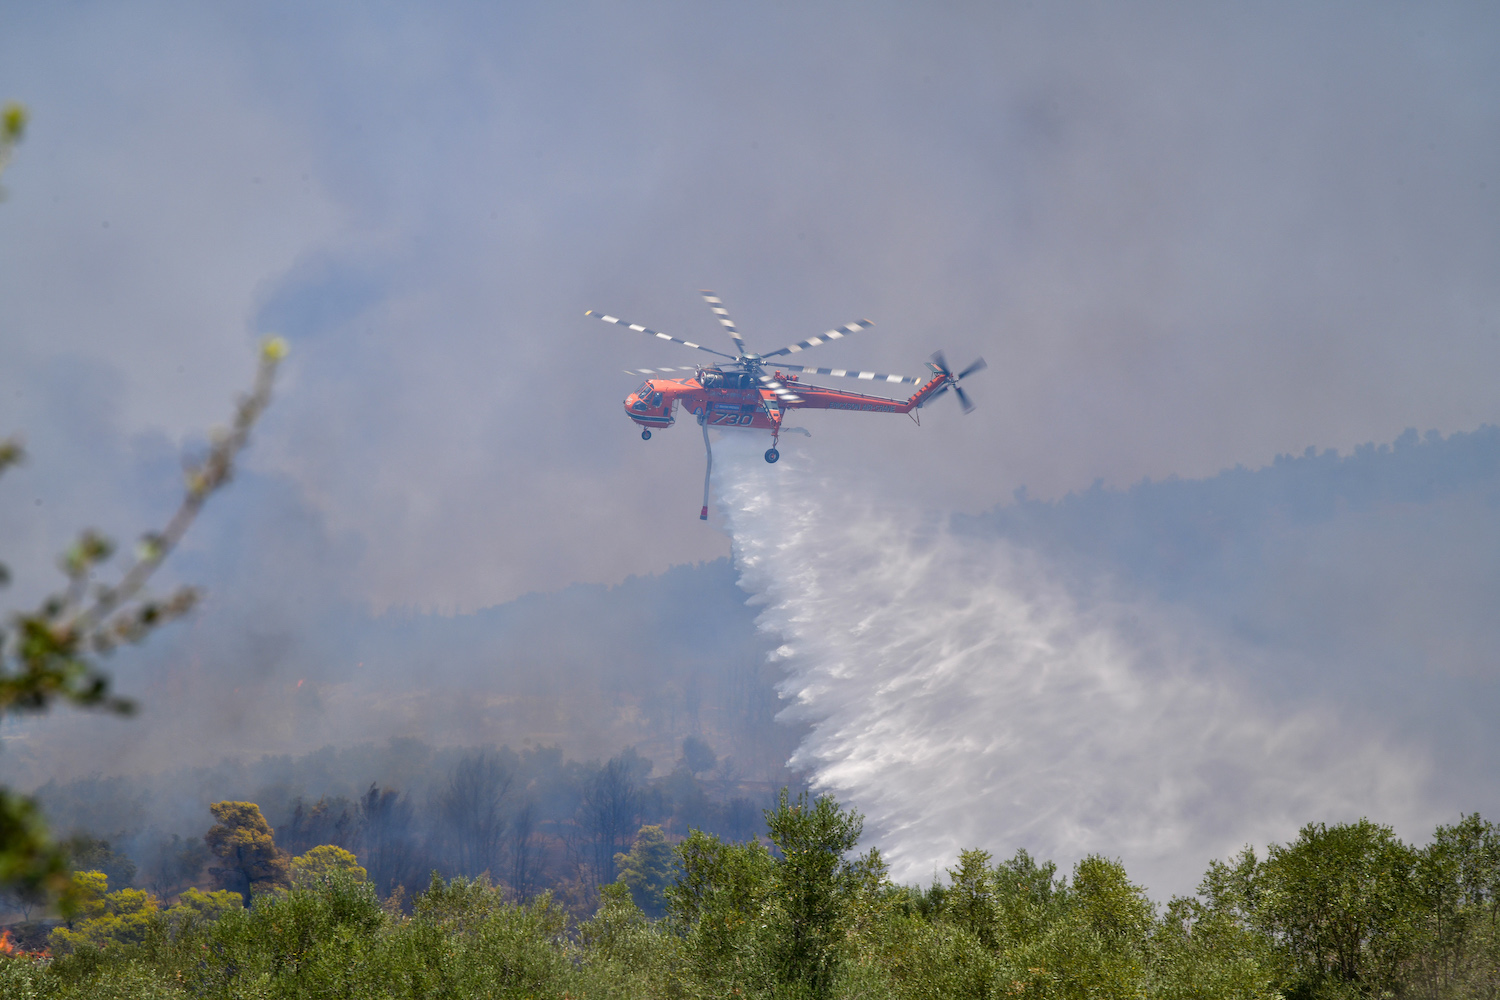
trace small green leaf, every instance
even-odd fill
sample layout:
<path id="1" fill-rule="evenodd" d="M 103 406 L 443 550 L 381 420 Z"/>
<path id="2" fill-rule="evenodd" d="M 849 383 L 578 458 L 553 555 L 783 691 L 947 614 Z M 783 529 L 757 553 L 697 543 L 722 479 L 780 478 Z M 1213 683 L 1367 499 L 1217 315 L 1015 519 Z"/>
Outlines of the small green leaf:
<path id="1" fill-rule="evenodd" d="M 23 136 L 28 119 L 28 114 L 24 105 L 14 102 L 9 102 L 0 113 L 0 134 L 6 142 L 11 143 L 19 141 Z"/>

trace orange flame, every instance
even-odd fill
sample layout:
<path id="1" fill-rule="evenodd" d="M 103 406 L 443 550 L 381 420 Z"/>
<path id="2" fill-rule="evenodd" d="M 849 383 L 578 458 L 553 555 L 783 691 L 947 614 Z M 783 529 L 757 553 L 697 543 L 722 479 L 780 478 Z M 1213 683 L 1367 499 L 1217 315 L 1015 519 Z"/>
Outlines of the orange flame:
<path id="1" fill-rule="evenodd" d="M 17 946 L 12 940 L 9 929 L 0 930 L 0 956 L 5 956 L 17 958 L 44 959 L 50 958 L 50 952 L 45 949 L 33 952 L 29 952 Z"/>

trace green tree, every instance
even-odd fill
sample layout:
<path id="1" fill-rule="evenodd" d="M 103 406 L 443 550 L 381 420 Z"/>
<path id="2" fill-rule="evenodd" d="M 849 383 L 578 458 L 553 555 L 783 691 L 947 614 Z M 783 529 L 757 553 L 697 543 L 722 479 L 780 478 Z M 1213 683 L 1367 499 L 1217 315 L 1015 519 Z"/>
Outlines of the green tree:
<path id="1" fill-rule="evenodd" d="M 774 868 L 775 895 L 782 913 L 775 942 L 777 973 L 784 982 L 801 986 L 816 998 L 830 995 L 839 967 L 846 926 L 846 907 L 852 896 L 864 885 L 863 866 L 846 858 L 862 834 L 863 818 L 855 812 L 841 809 L 832 797 L 824 795 L 810 801 L 807 792 L 792 800 L 787 789 L 782 790 L 776 809 L 766 810 L 767 836 L 780 853 Z"/>
<path id="2" fill-rule="evenodd" d="M 1060 917 L 1066 905 L 1065 879 L 1059 879 L 1055 862 L 1038 863 L 1023 849 L 1019 849 L 1012 858 L 995 866 L 992 874 L 998 918 L 1000 941 L 1003 947 L 1022 946 L 1038 939 L 1049 925 Z"/>
<path id="3" fill-rule="evenodd" d="M 1374 995 L 1397 990 L 1416 943 L 1422 905 L 1415 878 L 1417 852 L 1396 838 L 1391 828 L 1362 819 L 1352 824 L 1308 824 L 1291 844 L 1269 846 L 1267 858 L 1256 865 L 1247 851 L 1234 871 L 1220 870 L 1215 878 L 1224 897 L 1247 913 L 1251 924 L 1275 942 L 1292 995 Z"/>
<path id="4" fill-rule="evenodd" d="M 76 903 L 75 908 L 66 921 L 67 926 L 72 926 L 76 920 L 92 919 L 103 915 L 106 911 L 105 898 L 108 892 L 108 877 L 104 872 L 95 870 L 81 870 L 70 873 L 71 894 Z"/>
<path id="5" fill-rule="evenodd" d="M 684 970 L 689 966 L 685 959 L 683 938 L 663 930 L 663 925 L 652 923 L 634 902 L 625 882 L 618 881 L 600 887 L 601 902 L 595 915 L 578 928 L 579 957 L 589 986 L 581 995 L 638 998 L 680 996 Z"/>
<path id="6" fill-rule="evenodd" d="M 217 822 L 204 837 L 205 844 L 223 863 L 222 867 L 209 868 L 225 889 L 240 893 L 246 908 L 251 904 L 252 895 L 290 887 L 289 857 L 275 845 L 273 832 L 256 803 L 225 801 L 211 804 L 210 808 Z"/>
<path id="7" fill-rule="evenodd" d="M 311 884 L 319 879 L 326 878 L 334 872 L 344 872 L 361 881 L 367 878 L 366 869 L 359 865 L 357 857 L 347 850 L 336 845 L 326 844 L 314 848 L 290 860 L 290 875 L 295 884 Z"/>
<path id="8" fill-rule="evenodd" d="M 1153 907 L 1143 888 L 1130 882 L 1124 867 L 1119 862 L 1091 854 L 1075 866 L 1071 888 L 1074 912 L 1093 932 L 1112 944 L 1123 949 L 1144 941 L 1151 930 L 1154 919 Z"/>
<path id="9" fill-rule="evenodd" d="M 111 943 L 136 944 L 143 941 L 151 929 L 159 908 L 159 902 L 155 896 L 142 890 L 126 888 L 104 894 L 95 902 L 91 901 L 91 908 L 97 912 L 73 926 L 61 926 L 52 931 L 49 940 L 52 951 L 65 954 L 83 946 L 101 948 Z"/>
<path id="10" fill-rule="evenodd" d="M 677 877 L 665 892 L 670 925 L 685 939 L 684 951 L 686 971 L 694 980 L 712 987 L 707 991 L 716 995 L 731 995 L 735 989 L 766 985 L 773 975 L 766 953 L 771 921 L 775 913 L 774 859 L 760 842 L 730 843 L 695 829 L 676 848 Z"/>
<path id="11" fill-rule="evenodd" d="M 1153 907 L 1141 888 L 1132 884 L 1120 863 L 1093 854 L 1075 865 L 1071 885 L 1063 880 L 1053 883 L 1049 866 L 1036 866 L 1027 856 L 1019 867 L 1026 876 L 1000 896 L 1002 913 L 1019 911 L 1026 918 L 1021 928 L 1002 928 L 1001 976 L 1010 991 L 1064 998 L 1135 998 L 1145 995 L 1150 936 L 1154 927 Z M 997 872 L 997 884 L 1005 887 L 1008 876 Z"/>
<path id="12" fill-rule="evenodd" d="M 1144 995 L 1147 976 L 1147 959 L 1150 937 L 1154 924 L 1154 908 L 1141 887 L 1131 883 L 1123 866 L 1117 861 L 1090 854 L 1075 865 L 1066 900 L 1066 912 L 1043 939 L 1042 960 L 1064 996 L 1093 997 L 1135 997 Z"/>
<path id="13" fill-rule="evenodd" d="M 615 862 L 619 872 L 618 881 L 627 887 L 635 904 L 650 918 L 664 916 L 666 905 L 665 891 L 673 875 L 673 850 L 660 825 L 647 825 L 640 828 L 630 852 L 615 854 Z"/>
<path id="14" fill-rule="evenodd" d="M 886 914 L 874 936 L 864 941 L 853 962 L 846 963 L 842 994 L 922 998 L 957 998 L 987 1000 L 1013 992 L 1009 983 L 997 983 L 997 956 L 964 928 L 949 920 L 927 921 L 917 905 L 908 909 L 900 904 Z M 902 902 L 917 902 L 909 889 L 898 890 Z M 869 975 L 872 966 L 881 973 L 877 978 Z M 867 980 L 856 985 L 851 979 Z"/>
<path id="15" fill-rule="evenodd" d="M 1275 989 L 1275 975 L 1267 940 L 1241 923 L 1229 911 L 1217 910 L 1200 899 L 1176 897 L 1171 900 L 1152 937 L 1148 995 L 1157 1000 L 1280 1000 L 1281 993 Z"/>
<path id="16" fill-rule="evenodd" d="M 206 893 L 194 887 L 189 887 L 180 894 L 176 903 L 165 911 L 170 926 L 179 929 L 188 922 L 211 922 L 234 910 L 243 909 L 243 902 L 239 894 L 228 890 L 217 890 Z"/>
<path id="17" fill-rule="evenodd" d="M 1422 903 L 1421 921 L 1409 977 L 1413 985 L 1431 997 L 1500 997 L 1500 936 L 1497 932 L 1497 918 L 1500 914 L 1500 830 L 1476 814 L 1463 816 L 1458 824 L 1437 827 L 1432 843 L 1419 852 L 1414 873 L 1414 888 Z"/>
<path id="18" fill-rule="evenodd" d="M 993 949 L 998 945 L 997 925 L 1000 919 L 994 874 L 989 867 L 991 856 L 986 850 L 961 850 L 958 867 L 947 870 L 952 885 L 944 897 L 942 912 L 946 919 L 971 933 L 985 947 Z"/>
<path id="19" fill-rule="evenodd" d="M 109 892 L 108 876 L 101 870 L 74 871 L 71 878 L 76 906 L 69 921 L 51 931 L 48 944 L 55 953 L 67 954 L 82 946 L 100 948 L 112 943 L 134 944 L 144 940 L 151 928 L 160 907 L 159 901 L 153 894 L 129 887 Z"/>
<path id="20" fill-rule="evenodd" d="M 792 796 L 784 788 L 776 808 L 765 811 L 768 834 L 778 857 L 758 842 L 728 843 L 695 829 L 677 848 L 677 878 L 665 891 L 670 926 L 683 936 L 687 974 L 696 992 L 706 995 L 761 994 L 821 997 L 831 995 L 846 968 L 845 957 L 882 938 L 879 928 L 892 912 L 885 866 L 877 851 L 849 859 L 863 829 L 860 815 L 841 809 L 831 797 Z"/>

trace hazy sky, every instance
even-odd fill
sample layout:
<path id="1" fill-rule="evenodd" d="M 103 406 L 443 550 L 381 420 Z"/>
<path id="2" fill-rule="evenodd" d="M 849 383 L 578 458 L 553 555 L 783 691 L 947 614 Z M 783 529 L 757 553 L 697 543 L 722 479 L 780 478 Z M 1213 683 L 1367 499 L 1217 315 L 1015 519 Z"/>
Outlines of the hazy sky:
<path id="1" fill-rule="evenodd" d="M 4 486 L 8 556 L 39 568 L 79 523 L 155 517 L 167 498 L 135 483 L 123 457 L 74 474 L 106 429 L 164 456 L 219 419 L 249 375 L 255 337 L 276 329 L 295 344 L 280 396 L 249 461 L 286 481 L 358 563 L 341 586 L 368 604 L 463 611 L 576 581 L 608 581 L 729 550 L 724 533 L 696 521 L 702 444 L 690 425 L 641 441 L 618 407 L 635 382 L 622 367 L 691 363 L 688 353 L 584 318 L 591 307 L 711 343 L 717 333 L 695 290 L 717 288 L 753 345 L 770 349 L 862 316 L 878 324 L 859 340 L 822 348 L 818 362 L 919 373 L 931 349 L 991 363 L 970 385 L 982 409 L 934 408 L 918 429 L 903 418 L 814 413 L 790 442 L 852 488 L 942 510 L 983 510 L 1025 484 L 1036 495 L 1269 461 L 1276 453 L 1392 439 L 1406 426 L 1455 431 L 1500 419 L 1500 61 L 1500 11 L 1488 3 L 925 5 L 293 4 L 13 4 L 0 13 L 0 97 L 27 102 L 33 125 L 6 178 L 0 215 L 0 425 L 27 433 L 34 459 Z"/>

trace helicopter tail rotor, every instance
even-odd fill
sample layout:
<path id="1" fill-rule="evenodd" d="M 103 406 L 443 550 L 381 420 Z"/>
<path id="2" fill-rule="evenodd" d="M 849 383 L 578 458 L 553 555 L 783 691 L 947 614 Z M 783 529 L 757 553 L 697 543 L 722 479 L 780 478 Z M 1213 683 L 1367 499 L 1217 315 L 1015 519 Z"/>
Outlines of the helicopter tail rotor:
<path id="1" fill-rule="evenodd" d="M 944 353 L 940 350 L 933 353 L 929 366 L 933 369 L 934 373 L 945 378 L 945 383 L 928 399 L 934 399 L 942 395 L 952 388 L 965 414 L 970 413 L 975 409 L 975 405 L 959 383 L 965 378 L 986 368 L 988 363 L 980 356 L 961 371 L 954 373 L 949 367 Z"/>

